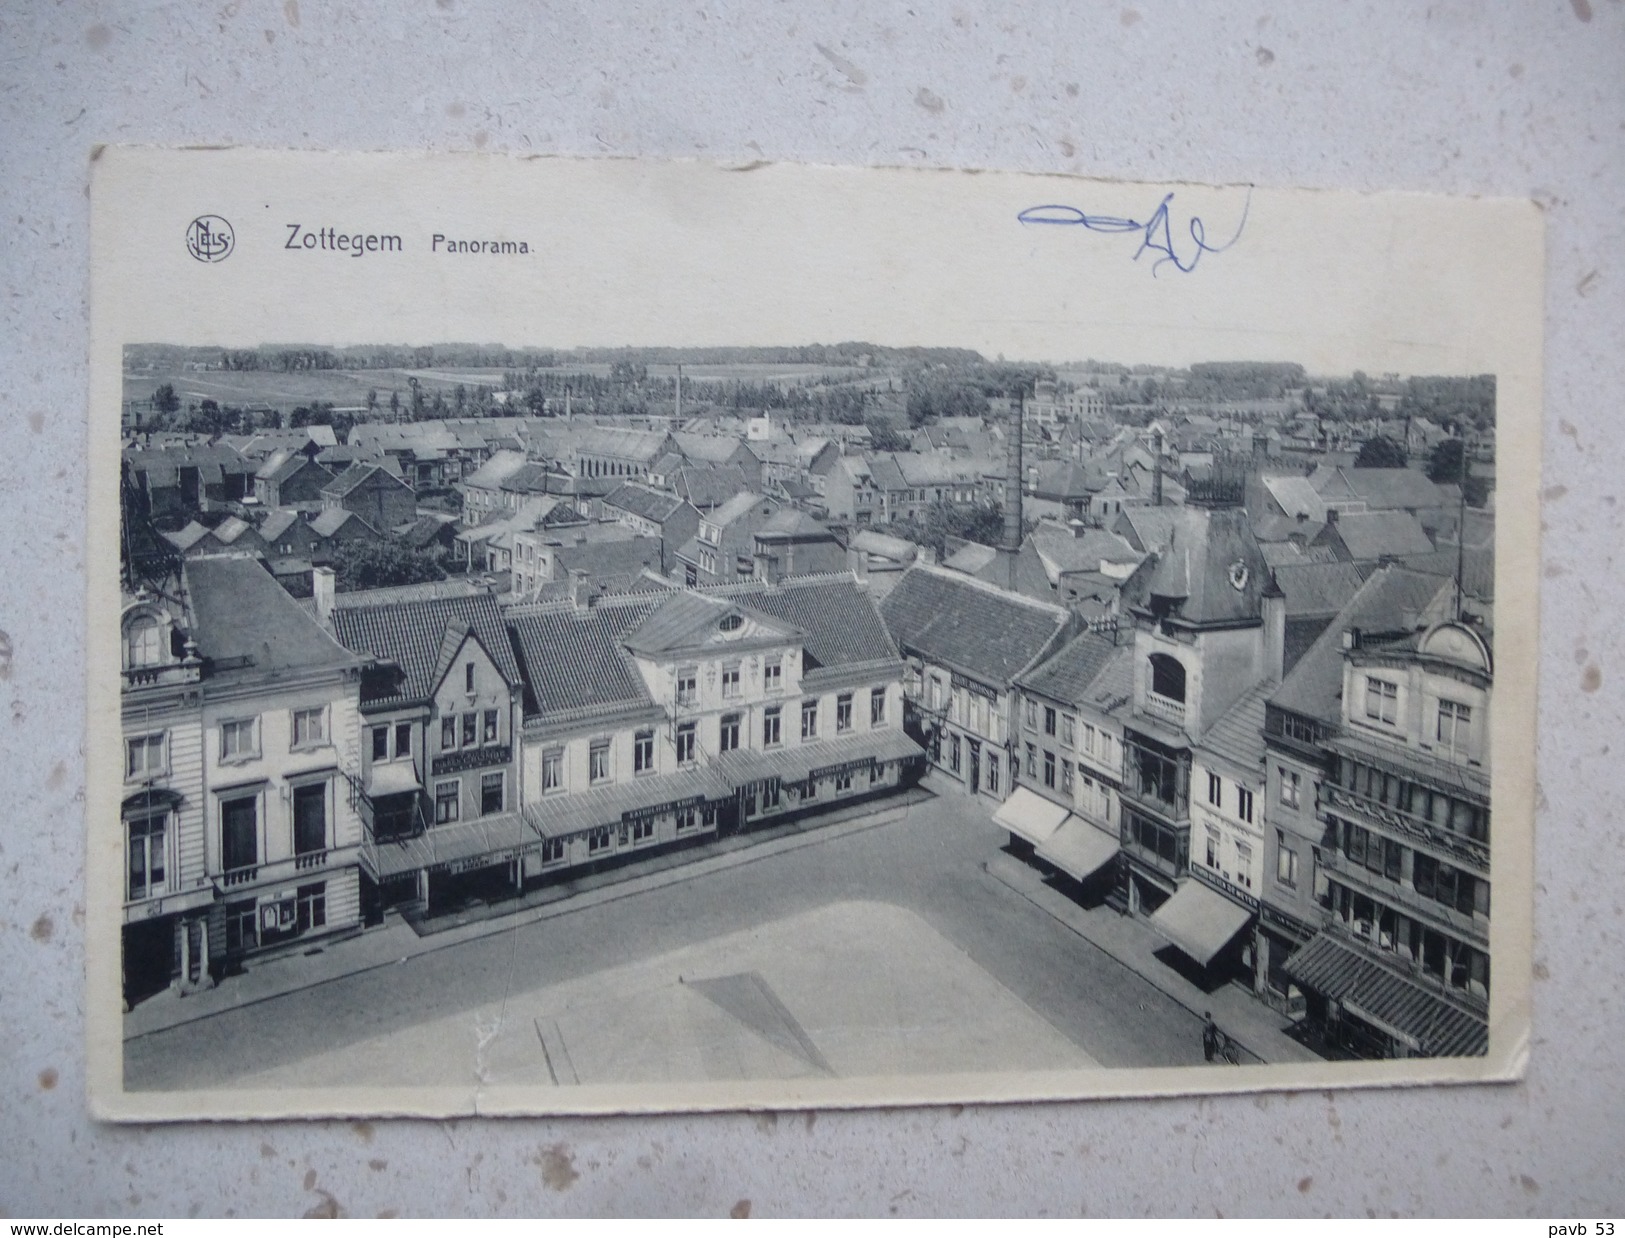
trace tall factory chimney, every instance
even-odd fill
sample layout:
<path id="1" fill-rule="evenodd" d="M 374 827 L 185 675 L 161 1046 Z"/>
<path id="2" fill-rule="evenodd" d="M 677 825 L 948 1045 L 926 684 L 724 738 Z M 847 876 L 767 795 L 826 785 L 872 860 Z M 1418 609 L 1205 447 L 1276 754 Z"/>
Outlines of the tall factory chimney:
<path id="1" fill-rule="evenodd" d="M 1006 566 L 1006 587 L 1015 592 L 1017 583 L 1017 561 L 1022 541 L 1023 522 L 1022 505 L 1023 465 L 1023 418 L 1022 401 L 1019 396 L 1010 400 L 1010 423 L 1007 435 L 1007 453 L 1004 504 L 1004 528 L 1001 554 Z"/>
<path id="2" fill-rule="evenodd" d="M 683 415 L 682 364 L 678 362 L 676 377 L 674 418 L 675 428 L 680 429 Z"/>

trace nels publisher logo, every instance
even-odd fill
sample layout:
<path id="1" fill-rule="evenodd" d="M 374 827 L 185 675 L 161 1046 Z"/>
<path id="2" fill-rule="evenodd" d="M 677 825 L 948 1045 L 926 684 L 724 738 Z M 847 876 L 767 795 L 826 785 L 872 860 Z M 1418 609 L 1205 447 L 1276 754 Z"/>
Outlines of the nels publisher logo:
<path id="1" fill-rule="evenodd" d="M 233 228 L 225 218 L 215 215 L 204 215 L 194 219 L 187 228 L 186 239 L 187 251 L 198 261 L 212 263 L 223 261 L 233 251 L 235 240 Z"/>

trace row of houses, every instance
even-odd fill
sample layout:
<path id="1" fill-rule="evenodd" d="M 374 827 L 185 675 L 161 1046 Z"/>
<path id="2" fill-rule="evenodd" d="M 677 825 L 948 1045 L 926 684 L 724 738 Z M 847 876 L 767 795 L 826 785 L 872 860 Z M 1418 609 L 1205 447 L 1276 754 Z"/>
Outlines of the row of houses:
<path id="1" fill-rule="evenodd" d="M 123 912 L 126 998 L 211 984 L 256 955 L 307 948 L 314 938 L 360 931 L 393 910 L 412 918 L 663 850 L 893 791 L 908 781 L 921 749 L 905 732 L 901 657 L 869 593 L 850 575 L 604 595 L 593 589 L 501 609 L 491 590 L 463 581 L 335 594 L 331 574 L 318 568 L 313 597 L 294 600 L 256 560 L 230 555 L 188 558 L 171 588 L 131 595 L 121 616 L 125 793 L 121 811 L 127 875 Z"/>
<path id="2" fill-rule="evenodd" d="M 984 801 L 1021 856 L 1070 882 L 1077 896 L 1147 920 L 1210 984 L 1235 980 L 1281 1008 L 1304 1013 L 1329 1041 L 1366 1057 L 1482 1053 L 1487 1043 L 1490 882 L 1489 724 L 1494 603 L 1487 587 L 1470 592 L 1448 573 L 1388 565 L 1338 581 L 1294 581 L 1295 607 L 1262 553 L 1243 509 L 1177 508 L 1167 542 L 1149 557 L 1145 586 L 1114 623 L 1087 625 L 1076 612 L 946 568 L 915 568 L 881 603 L 903 658 L 910 717 L 926 748 L 936 783 Z"/>

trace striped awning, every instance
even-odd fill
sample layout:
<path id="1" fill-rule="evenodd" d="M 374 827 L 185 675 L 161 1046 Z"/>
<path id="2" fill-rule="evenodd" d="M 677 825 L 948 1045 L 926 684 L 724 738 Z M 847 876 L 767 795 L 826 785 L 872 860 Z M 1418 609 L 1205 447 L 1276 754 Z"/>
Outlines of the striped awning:
<path id="1" fill-rule="evenodd" d="M 1197 963 L 1205 967 L 1251 920 L 1252 912 L 1195 879 L 1187 881 L 1152 914 L 1149 923 L 1162 935 Z"/>
<path id="2" fill-rule="evenodd" d="M 1324 931 L 1289 957 L 1284 966 L 1288 975 L 1303 987 L 1341 1002 L 1347 1013 L 1401 1040 L 1418 1053 L 1433 1056 L 1479 1056 L 1488 1052 L 1488 1021 L 1463 1009 L 1443 995 L 1365 953 L 1354 944 L 1329 931 Z"/>
<path id="3" fill-rule="evenodd" d="M 450 869 L 454 871 L 509 861 L 540 846 L 540 839 L 528 829 L 519 813 L 507 813 L 454 824 L 431 827 L 423 833 L 405 839 L 366 843 L 365 849 L 378 879 L 424 869 Z"/>
<path id="4" fill-rule="evenodd" d="M 579 792 L 547 794 L 524 808 L 524 818 L 531 829 L 539 838 L 558 838 L 609 825 L 618 825 L 630 814 L 655 814 L 726 797 L 734 790 L 711 766 L 697 766 L 670 774 L 635 777 Z"/>
<path id="5" fill-rule="evenodd" d="M 1097 872 L 1114 858 L 1120 850 L 1119 839 L 1078 816 L 1070 814 L 1056 832 L 1036 849 L 1036 854 L 1077 880 L 1082 881 Z"/>
<path id="6" fill-rule="evenodd" d="M 1036 845 L 1044 844 L 1055 834 L 1069 814 L 1066 807 L 1044 798 L 1025 786 L 1017 786 L 993 814 L 993 821 L 1003 828 Z"/>

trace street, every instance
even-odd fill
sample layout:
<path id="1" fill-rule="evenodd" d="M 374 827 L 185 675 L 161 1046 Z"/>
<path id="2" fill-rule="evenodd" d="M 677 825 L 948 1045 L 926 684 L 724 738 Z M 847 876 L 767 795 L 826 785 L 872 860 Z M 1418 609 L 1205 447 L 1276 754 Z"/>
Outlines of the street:
<path id="1" fill-rule="evenodd" d="M 623 1023 L 626 1010 L 684 1022 L 693 1038 L 726 1035 L 739 1052 L 726 1065 L 693 1063 L 698 1078 L 755 1071 L 784 1075 L 812 1060 L 830 1071 L 1012 1069 L 1182 1065 L 1201 1062 L 1200 1020 L 983 870 L 1006 838 L 978 803 L 949 796 L 910 805 L 897 820 L 450 946 L 132 1040 L 125 1045 L 126 1086 L 134 1090 L 332 1083 L 413 1084 L 411 1062 L 433 1059 L 431 1023 L 446 1028 L 485 1026 L 493 1009 L 514 1014 L 530 1065 L 498 1046 L 504 1066 L 491 1081 L 546 1068 L 531 1019 L 545 1007 L 575 1046 L 602 1040 L 585 1011 L 597 1005 L 600 1025 Z M 905 987 L 886 962 L 939 983 L 885 1003 L 865 1051 L 810 1059 L 794 1045 L 802 1026 L 821 1049 L 841 1039 L 828 1004 L 837 988 L 793 976 L 797 952 L 814 953 L 837 949 L 848 988 Z M 631 1043 L 580 1065 L 580 1079 L 668 1077 L 684 1068 L 673 1055 L 639 1064 Z M 676 968 L 732 986 L 707 996 L 734 1019 L 722 1019 L 677 990 Z M 922 1022 L 941 1027 L 943 1044 L 913 1060 L 905 1044 Z M 1024 1038 L 1007 1052 L 982 1023 L 1001 1020 Z M 741 1003 L 796 1012 L 758 1026 Z M 869 930 L 838 926 L 854 918 L 845 905 L 862 907 Z"/>

